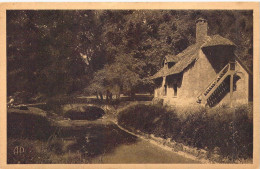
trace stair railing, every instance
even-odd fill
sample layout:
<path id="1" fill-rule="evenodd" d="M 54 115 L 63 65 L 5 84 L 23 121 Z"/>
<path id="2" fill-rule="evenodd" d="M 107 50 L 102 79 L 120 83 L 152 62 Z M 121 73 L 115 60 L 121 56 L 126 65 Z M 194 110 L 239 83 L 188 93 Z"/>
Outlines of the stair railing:
<path id="1" fill-rule="evenodd" d="M 217 84 L 229 70 L 230 68 L 230 64 L 227 64 L 214 78 L 212 81 L 206 88 L 197 98 L 198 98 L 198 102 L 200 103 L 202 99 L 206 97 L 210 92 L 209 91 L 206 95 L 205 93 L 209 90 L 212 90 L 215 86 L 210 89 L 209 88 L 215 83 Z M 220 76 L 224 71 L 226 71 L 224 75 L 219 79 L 218 79 Z"/>

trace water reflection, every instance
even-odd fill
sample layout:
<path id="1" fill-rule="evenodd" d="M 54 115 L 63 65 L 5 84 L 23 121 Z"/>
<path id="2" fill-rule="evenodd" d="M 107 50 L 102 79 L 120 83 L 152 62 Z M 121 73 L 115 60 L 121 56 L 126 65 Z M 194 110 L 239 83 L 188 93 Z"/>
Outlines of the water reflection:
<path id="1" fill-rule="evenodd" d="M 110 125 L 94 125 L 82 127 L 74 128 L 63 128 L 58 136 L 65 139 L 67 138 L 74 139 L 73 143 L 69 145 L 68 146 L 66 150 L 66 151 L 73 152 L 80 152 L 83 156 L 88 157 L 96 157 L 96 156 L 104 154 L 113 152 L 114 149 L 118 146 L 123 144 L 127 144 L 128 145 L 137 142 L 137 137 L 130 135 L 127 133 L 121 130 L 116 126 L 112 124 L 108 124 Z"/>

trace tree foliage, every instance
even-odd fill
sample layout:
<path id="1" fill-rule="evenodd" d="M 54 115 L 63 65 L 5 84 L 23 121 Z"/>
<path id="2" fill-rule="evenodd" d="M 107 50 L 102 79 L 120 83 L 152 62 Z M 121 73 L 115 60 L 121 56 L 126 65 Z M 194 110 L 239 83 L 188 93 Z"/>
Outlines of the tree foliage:
<path id="1" fill-rule="evenodd" d="M 248 67 L 252 69 L 253 49 L 253 31 L 252 11 L 220 11 L 214 10 L 210 11 L 196 10 L 106 10 L 62 10 L 43 11 L 21 10 L 19 11 L 7 11 L 7 46 L 8 94 L 10 95 L 18 91 L 29 91 L 35 95 L 40 94 L 51 96 L 59 94 L 69 94 L 87 88 L 89 93 L 93 93 L 97 91 L 102 92 L 108 90 L 121 93 L 133 93 L 143 91 L 141 90 L 151 91 L 152 87 L 152 83 L 146 78 L 157 72 L 160 68 L 164 56 L 168 54 L 177 54 L 195 42 L 195 19 L 202 16 L 208 20 L 209 28 L 208 35 L 219 34 L 233 41 L 237 46 L 237 55 L 245 62 Z"/>

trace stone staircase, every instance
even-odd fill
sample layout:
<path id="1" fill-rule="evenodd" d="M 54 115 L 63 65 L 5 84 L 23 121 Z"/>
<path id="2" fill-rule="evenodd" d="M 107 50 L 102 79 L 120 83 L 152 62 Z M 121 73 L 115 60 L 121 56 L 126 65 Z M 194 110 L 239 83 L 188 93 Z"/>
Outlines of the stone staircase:
<path id="1" fill-rule="evenodd" d="M 229 63 L 218 73 L 214 79 L 206 88 L 197 98 L 198 98 L 197 103 L 208 105 L 211 107 L 212 107 L 218 103 L 223 98 L 226 93 L 228 93 L 230 86 L 229 84 L 230 78 L 226 78 L 228 77 L 232 74 L 234 69 L 234 65 L 231 63 Z"/>
<path id="2" fill-rule="evenodd" d="M 210 105 L 208 106 L 213 107 L 223 99 L 225 95 L 229 92 L 230 88 L 229 82 L 230 80 L 230 78 L 226 78 L 218 87 L 208 98 L 207 101 L 207 105 Z"/>

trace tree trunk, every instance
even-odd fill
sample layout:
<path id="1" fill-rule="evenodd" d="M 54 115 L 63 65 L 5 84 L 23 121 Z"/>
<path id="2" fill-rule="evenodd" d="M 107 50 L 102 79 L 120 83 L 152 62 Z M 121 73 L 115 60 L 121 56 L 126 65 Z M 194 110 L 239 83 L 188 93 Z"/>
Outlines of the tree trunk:
<path id="1" fill-rule="evenodd" d="M 135 96 L 135 92 L 131 92 L 131 97 L 134 98 Z"/>
<path id="2" fill-rule="evenodd" d="M 110 98 L 110 100 L 112 100 L 113 94 L 111 92 L 109 96 Z"/>
<path id="3" fill-rule="evenodd" d="M 101 101 L 103 101 L 103 97 L 102 93 L 99 94 L 100 96 Z"/>
<path id="4" fill-rule="evenodd" d="M 99 99 L 98 92 L 96 92 L 96 95 L 98 101 Z"/>
<path id="5" fill-rule="evenodd" d="M 106 95 L 106 99 L 107 103 L 109 100 L 109 94 L 110 94 L 109 90 L 107 90 Z"/>

